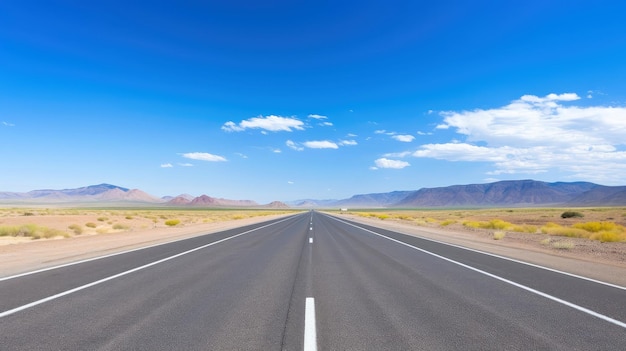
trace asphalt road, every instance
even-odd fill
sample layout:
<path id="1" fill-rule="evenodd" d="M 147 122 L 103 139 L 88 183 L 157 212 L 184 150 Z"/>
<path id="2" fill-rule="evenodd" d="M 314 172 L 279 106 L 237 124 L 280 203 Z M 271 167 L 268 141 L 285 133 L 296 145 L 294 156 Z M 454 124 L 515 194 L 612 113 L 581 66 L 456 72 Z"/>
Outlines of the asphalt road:
<path id="1" fill-rule="evenodd" d="M 306 212 L 294 216 L 17 277 L 0 277 L 0 350 L 303 350 L 545 350 L 626 350 L 626 289 L 597 282 L 461 248 L 358 224 L 317 212 Z"/>

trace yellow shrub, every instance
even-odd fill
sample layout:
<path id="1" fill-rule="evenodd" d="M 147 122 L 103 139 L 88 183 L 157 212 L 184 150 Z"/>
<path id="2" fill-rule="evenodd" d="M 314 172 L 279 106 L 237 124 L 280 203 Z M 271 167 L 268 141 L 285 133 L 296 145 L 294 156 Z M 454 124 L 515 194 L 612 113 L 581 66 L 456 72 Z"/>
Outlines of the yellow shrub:
<path id="1" fill-rule="evenodd" d="M 545 226 L 541 228 L 543 233 L 552 235 L 561 236 L 572 237 L 587 238 L 590 236 L 590 232 L 580 229 L 576 228 L 557 226 L 559 227 L 549 227 Z"/>
<path id="2" fill-rule="evenodd" d="M 584 223 L 577 223 L 572 225 L 572 227 L 582 229 L 591 232 L 596 233 L 602 231 L 611 231 L 616 229 L 620 226 L 612 222 L 588 222 Z"/>

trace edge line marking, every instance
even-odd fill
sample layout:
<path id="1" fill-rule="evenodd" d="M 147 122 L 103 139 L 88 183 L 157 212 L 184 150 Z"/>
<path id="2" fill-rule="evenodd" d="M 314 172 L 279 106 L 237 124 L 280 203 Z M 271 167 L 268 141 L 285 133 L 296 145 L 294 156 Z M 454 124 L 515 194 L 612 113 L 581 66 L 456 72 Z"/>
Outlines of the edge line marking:
<path id="1" fill-rule="evenodd" d="M 330 216 L 331 218 L 349 225 L 371 233 L 381 237 L 416 250 L 441 259 L 495 279 L 514 286 L 540 296 L 556 302 L 590 315 L 626 329 L 626 323 L 612 318 L 594 311 L 559 298 L 510 280 L 482 270 L 437 254 L 386 236 L 373 231 Z"/>
<path id="2" fill-rule="evenodd" d="M 88 288 L 144 269 L 185 255 L 226 241 L 237 237 L 245 235 L 257 230 L 285 221 L 291 217 L 253 229 L 207 244 L 155 261 L 102 279 L 59 293 L 18 307 L 5 311 L 0 313 L 0 318 L 2 318 L 18 312 L 56 299 Z"/>

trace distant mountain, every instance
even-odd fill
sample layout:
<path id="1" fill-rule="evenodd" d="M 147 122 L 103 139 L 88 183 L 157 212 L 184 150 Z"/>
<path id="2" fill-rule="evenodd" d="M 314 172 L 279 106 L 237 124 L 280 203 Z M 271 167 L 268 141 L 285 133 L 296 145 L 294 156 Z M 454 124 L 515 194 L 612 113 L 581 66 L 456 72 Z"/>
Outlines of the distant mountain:
<path id="1" fill-rule="evenodd" d="M 564 204 L 570 201 L 586 192 L 598 187 L 599 185 L 585 182 L 567 183 L 562 182 L 552 183 L 530 180 L 521 180 L 517 181 L 503 181 L 485 184 L 458 185 L 438 188 L 424 188 L 412 193 L 393 206 L 400 207 L 450 207 L 473 206 L 524 206 Z"/>
<path id="2" fill-rule="evenodd" d="M 220 198 L 214 198 L 206 195 L 202 195 L 195 198 L 188 203 L 189 206 L 208 207 L 253 207 L 260 206 L 256 202 L 249 200 L 232 200 Z"/>
<path id="3" fill-rule="evenodd" d="M 411 191 L 393 191 L 395 192 L 383 193 L 378 193 L 359 195 L 355 195 L 348 199 L 336 201 L 332 204 L 335 206 L 344 207 L 350 206 L 351 207 L 386 207 L 393 206 L 404 199 L 413 192 Z"/>
<path id="4" fill-rule="evenodd" d="M 284 202 L 289 206 L 294 207 L 309 208 L 320 207 L 331 206 L 335 206 L 335 204 L 338 200 L 334 199 L 330 200 L 328 199 L 324 200 L 304 199 L 300 199 L 302 200 L 288 201 Z"/>
<path id="5" fill-rule="evenodd" d="M 274 201 L 270 203 L 262 206 L 263 207 L 277 209 L 285 209 L 289 208 L 289 206 L 283 202 L 279 201 Z"/>
<path id="6" fill-rule="evenodd" d="M 339 207 L 493 207 L 530 206 L 617 206 L 626 205 L 626 186 L 609 187 L 587 182 L 557 182 L 551 183 L 532 180 L 518 180 L 514 181 L 505 181 L 483 184 L 458 185 L 434 188 L 424 188 L 414 191 L 397 191 L 386 193 L 356 195 L 348 199 L 336 201 L 332 206 Z"/>
<path id="7" fill-rule="evenodd" d="M 35 190 L 24 193 L 20 193 L 0 192 L 0 199 L 5 200 L 14 200 L 32 203 L 42 202 L 46 203 L 65 202 L 69 203 L 74 202 L 96 202 L 100 201 L 107 202 L 141 202 L 158 203 L 163 201 L 138 189 L 130 189 L 103 183 L 104 184 L 94 185 L 78 188 L 57 190 L 49 189 Z"/>

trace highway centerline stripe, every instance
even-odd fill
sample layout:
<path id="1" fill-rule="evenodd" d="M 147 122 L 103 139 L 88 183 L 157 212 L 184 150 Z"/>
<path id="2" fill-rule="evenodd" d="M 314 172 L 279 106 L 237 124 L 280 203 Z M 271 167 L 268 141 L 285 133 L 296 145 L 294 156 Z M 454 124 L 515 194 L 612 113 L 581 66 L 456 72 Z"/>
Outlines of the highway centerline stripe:
<path id="1" fill-rule="evenodd" d="M 307 297 L 305 305 L 305 318 L 304 341 L 304 351 L 317 351 L 316 328 L 315 305 L 314 297 Z"/>
<path id="2" fill-rule="evenodd" d="M 311 238 L 313 237 L 309 238 L 309 243 L 311 243 L 312 245 L 313 241 L 313 238 Z"/>
<path id="3" fill-rule="evenodd" d="M 529 287 L 496 275 L 468 265 L 420 248 L 386 236 L 373 231 L 333 217 L 329 216 L 331 218 L 341 222 L 368 232 L 389 240 L 416 250 L 441 259 L 490 277 L 543 297 L 556 302 L 590 315 L 608 322 L 623 328 L 626 328 L 626 323 L 612 318 L 581 306 L 575 304 L 559 298 Z"/>
<path id="4" fill-rule="evenodd" d="M 101 279 L 97 281 L 80 286 L 42 299 L 14 308 L 0 313 L 0 318 L 2 318 L 18 312 L 56 299 L 94 286 L 150 267 L 188 254 L 235 238 L 241 236 L 248 234 L 257 230 L 265 228 L 282 222 L 293 217 L 288 217 L 288 218 L 253 229 L 244 232 L 233 236 L 229 237 L 192 249 L 141 266 Z"/>

